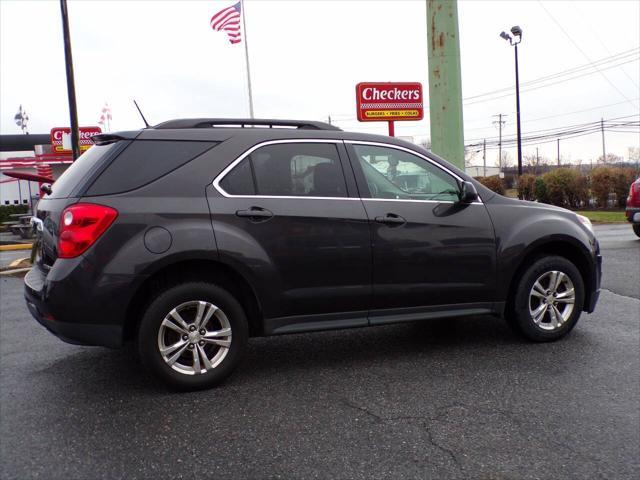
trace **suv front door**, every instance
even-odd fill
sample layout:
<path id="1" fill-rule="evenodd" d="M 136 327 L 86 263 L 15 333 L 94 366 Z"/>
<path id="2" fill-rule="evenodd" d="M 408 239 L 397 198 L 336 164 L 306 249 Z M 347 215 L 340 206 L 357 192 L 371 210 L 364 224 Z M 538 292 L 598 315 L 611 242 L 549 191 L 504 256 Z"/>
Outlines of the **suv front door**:
<path id="1" fill-rule="evenodd" d="M 373 293 L 370 320 L 371 324 L 423 318 L 431 312 L 446 310 L 485 313 L 492 310 L 496 275 L 495 239 L 492 224 L 484 204 L 479 201 L 469 204 L 458 203 L 461 179 L 435 162 L 404 147 L 363 142 L 347 142 L 347 148 L 370 223 L 373 253 Z"/>
<path id="2" fill-rule="evenodd" d="M 326 140 L 278 140 L 263 143 L 249 150 L 220 174 L 207 191 L 219 255 L 222 260 L 244 275 L 255 288 L 262 307 L 266 333 L 282 333 L 296 331 L 366 325 L 371 289 L 371 258 L 370 235 L 364 206 L 358 197 L 354 179 L 342 141 Z"/>

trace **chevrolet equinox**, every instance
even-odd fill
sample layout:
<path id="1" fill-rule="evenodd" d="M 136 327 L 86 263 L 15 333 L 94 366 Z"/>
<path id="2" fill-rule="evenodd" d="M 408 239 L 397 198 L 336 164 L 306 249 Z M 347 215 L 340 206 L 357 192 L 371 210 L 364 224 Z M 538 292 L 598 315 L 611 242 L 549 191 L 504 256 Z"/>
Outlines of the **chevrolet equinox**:
<path id="1" fill-rule="evenodd" d="M 421 147 L 391 137 L 347 132 L 321 122 L 227 119 L 179 119 L 141 130 L 96 135 L 92 146 L 55 182 L 38 204 L 33 221 L 38 233 L 33 252 L 34 266 L 24 279 L 27 306 L 37 321 L 61 339 L 75 344 L 117 347 L 134 340 L 144 366 L 170 387 L 183 390 L 207 388 L 220 383 L 238 365 L 250 337 L 378 325 L 473 315 L 502 315 L 515 330 L 533 342 L 557 341 L 574 327 L 582 311 L 593 312 L 599 295 L 601 264 L 600 248 L 587 218 L 561 208 L 498 196 L 449 163 Z"/>

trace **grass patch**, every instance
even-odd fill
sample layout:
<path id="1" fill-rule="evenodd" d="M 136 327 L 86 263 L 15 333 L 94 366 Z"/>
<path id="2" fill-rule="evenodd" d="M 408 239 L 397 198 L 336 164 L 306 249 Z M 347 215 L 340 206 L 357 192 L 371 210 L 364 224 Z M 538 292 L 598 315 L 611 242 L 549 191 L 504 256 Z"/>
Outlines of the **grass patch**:
<path id="1" fill-rule="evenodd" d="M 590 219 L 592 223 L 596 224 L 599 223 L 623 223 L 627 222 L 624 211 L 577 211 L 576 213 L 583 215 Z"/>

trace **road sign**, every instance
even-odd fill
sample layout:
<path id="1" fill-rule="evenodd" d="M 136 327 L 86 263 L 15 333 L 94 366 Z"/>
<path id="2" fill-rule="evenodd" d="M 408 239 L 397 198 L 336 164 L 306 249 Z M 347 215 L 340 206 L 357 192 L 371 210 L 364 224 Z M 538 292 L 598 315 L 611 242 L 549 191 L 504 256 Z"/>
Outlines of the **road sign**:
<path id="1" fill-rule="evenodd" d="M 364 82 L 356 85 L 357 115 L 358 120 L 363 122 L 372 121 L 415 121 L 423 119 L 424 112 L 422 86 L 420 82 L 403 82 L 395 83 L 391 82 L 383 83 L 376 83 Z"/>
<path id="2" fill-rule="evenodd" d="M 53 153 L 72 153 L 71 138 L 71 129 L 67 127 L 58 127 L 51 129 L 50 138 Z M 101 127 L 94 126 L 90 127 L 79 127 L 80 147 L 81 152 L 85 151 L 93 145 L 91 137 L 102 132 L 100 128 Z"/>

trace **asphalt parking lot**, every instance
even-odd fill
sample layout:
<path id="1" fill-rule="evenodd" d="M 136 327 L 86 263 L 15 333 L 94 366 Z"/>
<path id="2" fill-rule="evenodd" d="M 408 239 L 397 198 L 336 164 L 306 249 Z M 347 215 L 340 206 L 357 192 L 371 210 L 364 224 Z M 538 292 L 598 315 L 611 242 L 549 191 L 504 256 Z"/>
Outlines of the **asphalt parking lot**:
<path id="1" fill-rule="evenodd" d="M 0 279 L 0 471 L 2 479 L 173 478 L 471 478 L 492 479 L 637 478 L 640 468 L 640 243 L 628 225 L 596 227 L 604 251 L 604 288 L 596 313 L 584 316 L 569 338 L 552 344 L 535 345 L 521 341 L 500 320 L 489 317 L 454 319 L 355 330 L 252 339 L 245 362 L 226 384 L 214 390 L 187 394 L 173 394 L 157 386 L 137 365 L 133 353 L 63 344 L 32 320 L 23 304 L 21 278 Z"/>

